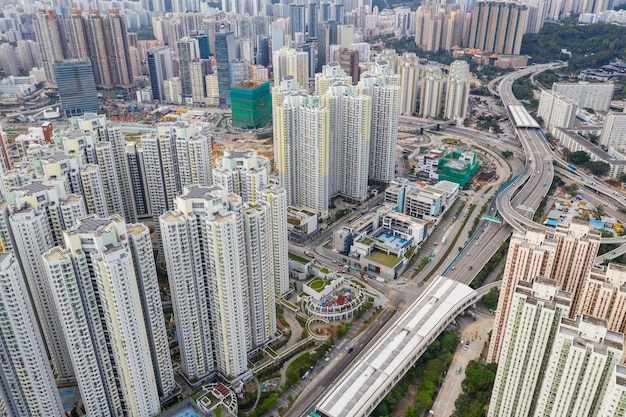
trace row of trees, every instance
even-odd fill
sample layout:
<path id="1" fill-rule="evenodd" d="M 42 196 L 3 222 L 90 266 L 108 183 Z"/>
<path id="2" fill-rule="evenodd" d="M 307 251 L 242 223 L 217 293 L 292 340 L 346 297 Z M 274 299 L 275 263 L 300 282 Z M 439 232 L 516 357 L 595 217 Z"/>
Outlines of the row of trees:
<path id="1" fill-rule="evenodd" d="M 586 168 L 594 175 L 601 177 L 607 175 L 610 170 L 610 164 L 600 161 L 591 161 L 590 157 L 588 153 L 584 151 L 578 151 L 572 152 L 567 149 L 563 149 L 563 154 L 566 161 L 574 165 Z"/>
<path id="2" fill-rule="evenodd" d="M 390 392 L 374 411 L 373 416 L 380 417 L 397 416 L 396 411 L 400 402 L 405 398 L 411 385 L 417 383 L 417 393 L 413 399 L 413 403 L 407 409 L 404 417 L 416 417 L 421 415 L 423 410 L 427 410 L 432 406 L 437 390 L 443 379 L 443 373 L 448 367 L 452 358 L 452 354 L 460 340 L 458 334 L 454 332 L 444 332 L 437 340 L 428 347 L 426 351 L 398 384 Z"/>

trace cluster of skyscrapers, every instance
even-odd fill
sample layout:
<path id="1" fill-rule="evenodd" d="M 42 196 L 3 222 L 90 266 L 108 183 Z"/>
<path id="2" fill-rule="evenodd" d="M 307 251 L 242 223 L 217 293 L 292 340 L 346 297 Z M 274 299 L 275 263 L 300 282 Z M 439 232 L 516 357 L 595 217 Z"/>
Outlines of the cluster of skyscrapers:
<path id="1" fill-rule="evenodd" d="M 413 37 L 420 48 L 430 51 L 470 48 L 497 54 L 519 54 L 523 33 L 538 31 L 546 18 L 557 19 L 585 11 L 596 13 L 607 7 L 603 2 L 561 2 L 528 0 L 520 3 L 489 1 L 447 4 L 426 1 L 415 11 L 402 7 L 380 11 L 366 2 L 310 2 L 306 4 L 291 4 L 224 0 L 220 11 L 198 2 L 144 2 L 143 9 L 126 4 L 103 2 L 96 11 L 78 3 L 71 6 L 62 1 L 54 10 L 35 10 L 31 28 L 17 24 L 10 9 L 5 19 L 0 20 L 0 27 L 19 43 L 17 49 L 3 45 L 0 54 L 7 63 L 4 71 L 15 75 L 41 64 L 46 82 L 63 92 L 80 80 L 81 86 L 65 96 L 79 96 L 90 104 L 83 107 L 76 103 L 62 103 L 67 116 L 93 111 L 93 83 L 98 90 L 126 91 L 145 90 L 141 100 L 210 106 L 230 105 L 230 88 L 249 80 L 275 79 L 275 86 L 282 78 L 286 62 L 296 60 L 299 70 L 298 83 L 308 90 L 308 81 L 327 64 L 337 61 L 352 78 L 352 84 L 357 84 L 361 73 L 369 71 L 371 50 L 367 40 L 370 36 L 395 33 Z M 157 40 L 141 40 L 135 31 L 150 25 Z M 37 41 L 39 49 L 35 50 L 33 40 Z"/>
<path id="2" fill-rule="evenodd" d="M 3 166 L 3 198 L 0 204 L 0 273 L 1 343 L 0 411 L 9 416 L 64 416 L 56 385 L 78 384 L 83 405 L 90 416 L 154 416 L 160 413 L 162 403 L 177 392 L 150 229 L 135 219 L 153 217 L 162 258 L 166 261 L 182 373 L 193 385 L 217 374 L 232 379 L 248 375 L 248 357 L 276 337 L 275 297 L 288 292 L 287 225 L 287 193 L 269 182 L 269 161 L 252 151 L 226 150 L 214 170 L 210 140 L 201 126 L 184 121 L 167 123 L 141 137 L 141 146 L 126 141 L 120 129 L 102 116 L 91 114 L 71 119 L 72 128 L 56 131 L 50 141 L 31 146 L 20 166 Z"/>
<path id="3" fill-rule="evenodd" d="M 351 79 L 335 62 L 325 66 L 322 72 L 316 75 L 315 95 L 309 95 L 293 75 L 286 75 L 280 84 L 273 89 L 274 139 L 275 161 L 280 183 L 285 187 L 289 205 L 306 207 L 326 217 L 331 197 L 341 195 L 355 201 L 364 201 L 368 191 L 368 180 L 384 183 L 390 182 L 395 176 L 399 89 L 399 77 L 385 61 L 378 61 L 368 73 L 363 74 L 357 86 L 351 86 Z"/>
<path id="4" fill-rule="evenodd" d="M 591 230 L 587 224 L 575 221 L 568 226 L 557 226 L 554 233 L 528 231 L 524 234 L 515 232 L 512 236 L 504 271 L 502 288 L 489 348 L 488 361 L 498 362 L 498 369 L 489 410 L 489 416 L 588 415 L 608 416 L 621 415 L 625 411 L 626 389 L 623 382 L 626 370 L 623 366 L 624 348 L 624 327 L 626 323 L 626 296 L 623 285 L 626 281 L 626 268 L 612 263 L 605 267 L 594 267 L 600 243 L 600 233 Z"/>

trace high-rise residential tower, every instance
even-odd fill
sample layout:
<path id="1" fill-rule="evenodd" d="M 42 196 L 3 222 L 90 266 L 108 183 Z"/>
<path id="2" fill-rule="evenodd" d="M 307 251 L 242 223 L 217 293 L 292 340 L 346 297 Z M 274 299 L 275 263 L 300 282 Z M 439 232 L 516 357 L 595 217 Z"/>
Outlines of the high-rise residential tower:
<path id="1" fill-rule="evenodd" d="M 362 74 L 359 84 L 359 89 L 362 93 L 372 97 L 372 116 L 370 148 L 369 179 L 380 183 L 390 183 L 395 177 L 396 153 L 398 120 L 400 85 L 400 77 L 396 74 L 387 61 L 377 61 L 367 73 Z"/>
<path id="2" fill-rule="evenodd" d="M 215 184 L 223 187 L 229 193 L 240 195 L 244 202 L 254 202 L 261 198 L 260 192 L 269 186 L 270 162 L 268 158 L 258 155 L 255 150 L 243 150 L 243 151 L 227 148 L 224 152 L 223 156 L 216 159 L 216 167 L 213 171 L 213 177 Z"/>
<path id="3" fill-rule="evenodd" d="M 275 154 L 275 160 L 280 185 L 285 188 L 289 205 L 307 207 L 323 216 L 327 216 L 329 205 L 329 150 L 331 133 L 330 128 L 330 115 L 328 109 L 320 104 L 319 97 L 302 94 L 300 88 L 290 76 L 274 89 L 273 99 Z"/>
<path id="4" fill-rule="evenodd" d="M 107 55 L 110 66 L 113 86 L 120 89 L 128 90 L 132 88 L 134 84 L 129 53 L 128 36 L 125 18 L 115 9 L 109 9 L 107 17 L 104 20 L 104 32 L 107 50 Z"/>
<path id="5" fill-rule="evenodd" d="M 65 415 L 48 360 L 45 348 L 18 261 L 11 252 L 0 252 L 0 310 L 2 314 L 0 321 L 0 405 L 4 405 L 3 415 L 8 417 L 37 416 L 61 417 Z"/>
<path id="6" fill-rule="evenodd" d="M 329 192 L 331 196 L 340 195 L 355 201 L 363 201 L 367 197 L 368 177 L 371 162 L 370 155 L 372 119 L 372 99 L 369 95 L 359 94 L 356 87 L 349 84 L 337 84 L 329 87 L 325 94 L 320 97 L 322 105 L 329 109 L 330 116 L 330 133 L 331 137 L 328 149 L 329 155 Z"/>
<path id="7" fill-rule="evenodd" d="M 532 282 L 537 276 L 550 277 L 555 260 L 557 248 L 555 240 L 548 238 L 544 232 L 527 231 L 525 234 L 514 232 L 511 238 L 502 280 L 502 286 L 491 339 L 489 347 L 488 362 L 497 362 L 499 357 L 513 297 L 517 283 L 521 281 Z"/>
<path id="8" fill-rule="evenodd" d="M 275 85 L 276 87 L 282 81 L 285 76 L 289 75 L 293 76 L 298 84 L 304 89 L 308 91 L 309 68 L 308 55 L 306 52 L 301 52 L 285 47 L 281 49 L 273 52 L 273 66 Z"/>
<path id="9" fill-rule="evenodd" d="M 611 263 L 607 266 L 599 266 L 592 268 L 590 274 L 586 279 L 581 294 L 578 298 L 578 304 L 575 306 L 576 314 L 586 314 L 607 320 L 609 330 L 622 333 L 626 333 L 626 267 L 615 263 Z"/>
<path id="10" fill-rule="evenodd" d="M 272 240 L 271 249 L 273 253 L 271 257 L 273 264 L 275 278 L 274 283 L 275 292 L 277 296 L 284 296 L 289 290 L 289 277 L 288 244 L 287 209 L 287 196 L 285 190 L 281 187 L 273 186 L 262 191 L 261 195 L 264 201 L 268 204 L 272 223 Z"/>
<path id="11" fill-rule="evenodd" d="M 9 236 L 3 238 L 2 246 L 4 250 L 13 252 L 22 266 L 28 290 L 33 301 L 34 307 L 56 377 L 61 380 L 72 380 L 74 373 L 66 341 L 63 337 L 60 319 L 52 297 L 52 290 L 46 278 L 42 253 L 53 247 L 62 243 L 62 230 L 74 226 L 78 218 L 87 215 L 82 198 L 77 195 L 67 195 L 62 180 L 57 180 L 56 183 L 33 180 L 31 183 L 11 189 L 6 195 L 6 204 L 3 209 L 4 215 L 0 217 L 3 223 L 2 230 L 10 231 Z"/>
<path id="12" fill-rule="evenodd" d="M 78 131 L 82 131 L 93 139 L 93 154 L 88 161 L 99 165 L 105 188 L 105 198 L 117 200 L 107 201 L 109 208 L 115 207 L 114 211 L 109 210 L 109 214 L 119 214 L 128 222 L 136 222 L 136 216 L 135 204 L 128 164 L 125 151 L 126 146 L 125 139 L 120 127 L 106 120 L 106 116 L 90 113 L 80 117 L 76 117 L 71 120 L 73 127 Z M 109 142 L 103 144 L 97 142 Z"/>
<path id="13" fill-rule="evenodd" d="M 148 196 L 155 223 L 159 250 L 162 257 L 162 243 L 158 219 L 163 213 L 174 208 L 174 200 L 182 191 L 184 187 L 196 184 L 207 186 L 212 185 L 212 165 L 211 140 L 200 132 L 196 133 L 196 127 L 188 123 L 160 123 L 157 134 L 147 134 L 142 136 L 141 141 L 144 159 Z"/>
<path id="14" fill-rule="evenodd" d="M 531 282 L 538 276 L 548 277 L 555 280 L 559 288 L 569 293 L 571 298 L 570 318 L 574 318 L 580 301 L 584 296 L 584 288 L 597 254 L 600 243 L 600 235 L 597 231 L 591 230 L 588 224 L 578 220 L 574 220 L 567 226 L 557 226 L 555 231 L 550 237 L 544 232 L 537 232 L 527 231 L 525 237 L 515 232 L 511 240 L 510 247 L 505 266 L 502 288 L 495 319 L 494 328 L 489 348 L 488 361 L 496 362 L 500 356 L 501 342 L 508 317 L 511 312 L 510 305 L 515 286 L 520 280 Z"/>
<path id="15" fill-rule="evenodd" d="M 486 52 L 490 52 L 498 54 L 519 55 L 521 47 L 522 39 L 527 27 L 528 11 L 528 6 L 520 3 L 495 1 L 478 1 L 475 5 L 473 10 L 469 38 L 469 47 L 479 49 Z"/>
<path id="16" fill-rule="evenodd" d="M 143 320 L 146 329 L 151 360 L 159 396 L 164 399 L 170 396 L 175 391 L 176 386 L 170 353 L 169 344 L 158 282 L 158 278 L 153 255 L 152 241 L 148 227 L 142 224 L 128 224 L 127 233 L 130 251 L 132 255 L 134 271 L 141 304 Z"/>
<path id="17" fill-rule="evenodd" d="M 601 416 L 598 412 L 606 389 L 610 382 L 616 365 L 620 363 L 624 352 L 624 334 L 608 331 L 606 321 L 585 315 L 580 315 L 573 319 L 563 318 L 555 334 L 550 354 L 540 371 L 544 377 L 534 410 L 535 416 L 566 416 Z"/>
<path id="18" fill-rule="evenodd" d="M 576 307 L 579 302 L 585 282 L 595 262 L 599 249 L 601 236 L 599 232 L 591 229 L 588 223 L 580 220 L 574 220 L 567 226 L 557 225 L 554 235 L 554 237 L 557 242 L 557 253 L 553 270 L 550 277 L 556 280 L 560 288 L 570 293 L 572 297 L 572 306 Z M 572 311 L 570 318 L 574 318 L 575 311 Z"/>
<path id="19" fill-rule="evenodd" d="M 160 413 L 159 396 L 142 303 L 136 272 L 146 266 L 147 261 L 135 265 L 134 260 L 144 257 L 150 258 L 149 245 L 134 246 L 129 243 L 127 226 L 120 216 L 101 218 L 93 216 L 81 219 L 77 226 L 64 231 L 65 249 L 55 247 L 44 254 L 47 275 L 62 324 L 64 337 L 70 342 L 69 347 L 84 406 L 90 416 L 106 417 L 127 415 L 153 417 Z M 157 326 L 157 333 L 162 333 L 165 324 L 151 323 Z M 141 282 L 146 283 L 145 276 L 141 276 Z"/>
<path id="20" fill-rule="evenodd" d="M 325 95 L 330 86 L 336 83 L 343 84 L 351 84 L 352 79 L 341 67 L 338 62 L 333 62 L 323 66 L 321 72 L 315 73 L 315 95 L 320 96 Z"/>
<path id="21" fill-rule="evenodd" d="M 469 64 L 463 60 L 457 60 L 450 64 L 446 89 L 446 97 L 444 111 L 444 118 L 450 120 L 458 120 L 461 124 L 467 115 L 468 111 L 470 84 L 470 77 Z"/>
<path id="22" fill-rule="evenodd" d="M 420 99 L 420 105 L 419 114 L 421 117 L 434 118 L 439 117 L 441 113 L 443 94 L 443 92 L 445 81 L 440 67 L 432 65 L 427 65 L 422 72 Z"/>
<path id="23" fill-rule="evenodd" d="M 92 64 L 97 88 L 108 90 L 113 89 L 113 81 L 110 67 L 110 63 L 108 59 L 106 39 L 104 33 L 104 20 L 98 10 L 89 10 L 84 19 L 84 25 L 86 34 L 87 48 Z"/>
<path id="24" fill-rule="evenodd" d="M 64 21 L 67 29 L 68 39 L 69 57 L 76 59 L 85 59 L 89 57 L 87 41 L 87 34 L 83 17 L 81 11 L 75 9 L 69 11 L 69 18 Z"/>
<path id="25" fill-rule="evenodd" d="M 401 89 L 400 90 L 400 115 L 411 116 L 417 111 L 417 101 L 419 90 L 419 58 L 413 53 L 404 53 L 399 64 L 400 68 Z"/>
<path id="26" fill-rule="evenodd" d="M 247 371 L 247 353 L 270 340 L 276 329 L 274 305 L 274 269 L 272 259 L 272 219 L 270 206 L 263 201 L 247 204 L 239 197 L 218 186 L 205 187 L 192 186 L 176 199 L 176 210 L 167 212 L 160 217 L 161 227 L 174 308 L 174 314 L 179 340 L 182 368 L 188 378 L 198 381 L 216 372 L 233 378 Z"/>
<path id="27" fill-rule="evenodd" d="M 39 44 L 47 82 L 52 84 L 56 83 L 53 65 L 57 62 L 63 60 L 65 56 L 65 33 L 61 17 L 51 10 L 47 10 L 39 9 L 35 15 L 33 22 L 38 44 Z"/>
<path id="28" fill-rule="evenodd" d="M 545 360 L 562 318 L 568 316 L 571 306 L 571 299 L 568 293 L 558 290 L 555 280 L 539 277 L 532 283 L 524 281 L 518 282 L 512 298 L 511 309 L 516 314 L 510 314 L 506 325 L 500 358 L 489 409 L 489 416 L 529 416 L 532 400 L 538 395 L 544 376 L 542 370 L 547 364 Z"/>

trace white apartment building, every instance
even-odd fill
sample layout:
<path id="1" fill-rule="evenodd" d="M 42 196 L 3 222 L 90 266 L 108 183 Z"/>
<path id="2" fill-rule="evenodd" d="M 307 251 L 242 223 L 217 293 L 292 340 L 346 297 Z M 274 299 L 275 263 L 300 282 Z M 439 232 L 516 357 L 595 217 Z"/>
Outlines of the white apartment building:
<path id="1" fill-rule="evenodd" d="M 450 120 L 456 120 L 460 125 L 468 115 L 468 109 L 470 86 L 470 75 L 469 64 L 464 60 L 457 60 L 450 64 L 446 89 L 446 97 L 444 111 L 444 118 Z"/>
<path id="2" fill-rule="evenodd" d="M 6 417 L 38 416 L 61 417 L 65 415 L 49 363 L 45 346 L 38 327 L 36 318 L 18 261 L 11 252 L 0 252 L 0 309 L 2 313 L 0 320 L 0 331 L 1 353 L 0 370 L 4 384 L 0 384 L 0 410 Z"/>
<path id="3" fill-rule="evenodd" d="M 626 367 L 620 365 L 616 365 L 610 377 L 610 381 L 603 397 L 599 412 L 598 413 L 599 416 L 618 417 L 622 415 L 626 415 Z"/>
<path id="4" fill-rule="evenodd" d="M 605 120 L 600 137 L 600 144 L 609 147 L 623 148 L 626 144 L 626 113 L 621 113 L 609 112 Z"/>
<path id="5" fill-rule="evenodd" d="M 322 103 L 330 112 L 330 127 L 331 137 L 329 145 L 329 192 L 331 196 L 342 195 L 352 200 L 363 201 L 367 198 L 368 174 L 370 167 L 370 157 L 372 114 L 372 97 L 357 93 L 357 88 L 349 84 L 340 84 L 336 83 L 327 89 L 326 94 L 320 98 Z"/>
<path id="6" fill-rule="evenodd" d="M 440 67 L 429 65 L 424 67 L 422 71 L 419 116 L 427 118 L 434 118 L 439 117 L 441 112 L 444 86 L 445 80 Z"/>
<path id="7" fill-rule="evenodd" d="M 125 151 L 126 145 L 124 135 L 122 134 L 120 126 L 114 126 L 111 122 L 106 120 L 106 116 L 92 113 L 88 113 L 81 117 L 71 119 L 72 125 L 74 129 L 91 135 L 96 145 L 96 161 L 86 161 L 89 163 L 96 163 L 100 165 L 103 182 L 105 177 L 109 177 L 111 182 L 110 186 L 118 189 L 121 196 L 121 207 L 120 211 L 113 211 L 119 214 L 128 222 L 135 222 L 136 218 L 135 199 L 133 193 L 129 169 Z M 111 144 L 111 148 L 100 147 L 99 143 L 104 141 Z M 100 149 L 106 162 L 104 163 L 98 159 L 98 150 Z M 105 191 L 110 191 L 113 195 L 115 190 L 107 190 L 107 186 L 105 183 Z M 115 170 L 115 174 L 107 172 Z M 119 202 L 114 204 L 118 206 Z"/>
<path id="8" fill-rule="evenodd" d="M 83 166 L 81 155 L 77 153 L 69 154 L 59 151 L 53 151 L 48 148 L 40 147 L 39 156 L 29 161 L 37 176 L 45 180 L 55 180 L 62 179 L 69 193 L 78 194 L 82 194 L 82 190 L 79 173 Z"/>
<path id="9" fill-rule="evenodd" d="M 396 155 L 400 86 L 400 76 L 396 74 L 390 64 L 386 61 L 378 61 L 371 66 L 368 72 L 362 74 L 358 86 L 360 93 L 372 96 L 372 119 L 370 145 L 369 179 L 383 183 L 390 183 L 395 177 Z"/>
<path id="10" fill-rule="evenodd" d="M 600 242 L 600 233 L 590 230 L 589 225 L 582 221 L 574 220 L 567 226 L 557 226 L 555 232 L 550 237 L 544 232 L 527 231 L 525 235 L 514 233 L 511 240 L 503 277 L 503 283 L 490 344 L 488 357 L 488 361 L 498 361 L 504 331 L 508 317 L 511 312 L 511 302 L 516 284 L 521 280 L 531 282 L 538 276 L 548 277 L 555 280 L 559 289 L 569 292 L 571 299 L 570 318 L 574 317 L 579 300 L 582 296 L 585 282 L 594 264 Z"/>
<path id="11" fill-rule="evenodd" d="M 114 214 L 118 214 L 125 218 L 123 204 L 122 191 L 119 186 L 119 178 L 121 173 L 115 169 L 115 157 L 111 142 L 99 142 L 96 146 L 96 153 L 103 189 L 108 213 Z"/>
<path id="12" fill-rule="evenodd" d="M 109 213 L 105 191 L 99 165 L 93 164 L 85 164 L 80 172 L 81 183 L 82 187 L 82 194 L 85 201 L 86 209 L 89 214 L 95 214 L 101 217 L 105 217 L 109 215 Z"/>
<path id="13" fill-rule="evenodd" d="M 135 202 L 138 217 L 150 215 L 151 211 L 147 191 L 147 179 L 145 175 L 145 165 L 143 159 L 143 149 L 134 142 L 127 142 L 126 147 L 126 158 L 127 158 Z"/>
<path id="14" fill-rule="evenodd" d="M 159 123 L 158 134 L 143 134 L 141 140 L 147 185 L 147 193 L 154 220 L 160 257 L 163 249 L 158 218 L 165 212 L 173 208 L 174 199 L 180 194 L 185 186 L 196 184 L 208 186 L 212 184 L 212 170 L 213 166 L 211 144 L 211 139 L 203 135 L 201 127 L 184 122 Z"/>
<path id="15" fill-rule="evenodd" d="M 419 59 L 415 53 L 404 53 L 400 59 L 399 65 L 401 82 L 400 97 L 400 114 L 406 116 L 412 116 L 417 110 L 417 101 L 419 90 L 419 74 L 420 70 L 419 63 Z"/>
<path id="16" fill-rule="evenodd" d="M 577 102 L 565 96 L 559 95 L 552 91 L 542 90 L 537 115 L 543 119 L 546 129 L 550 132 L 554 134 L 556 128 L 570 128 L 574 126 L 577 109 Z"/>
<path id="17" fill-rule="evenodd" d="M 26 282 L 53 366 L 56 378 L 72 380 L 74 374 L 68 348 L 62 332 L 61 325 L 53 300 L 49 284 L 45 277 L 45 268 L 41 255 L 54 246 L 62 243 L 62 231 L 74 225 L 78 218 L 87 215 L 82 198 L 76 195 L 66 195 L 62 180 L 54 184 L 35 180 L 31 183 L 13 189 L 5 195 L 7 203 L 0 218 L 3 230 L 10 232 L 3 242 L 4 250 L 13 250 L 23 269 Z"/>
<path id="18" fill-rule="evenodd" d="M 133 259 L 133 265 L 139 293 L 144 323 L 146 329 L 152 364 L 154 370 L 156 383 L 160 398 L 167 399 L 177 388 L 175 381 L 167 333 L 156 268 L 154 260 L 152 243 L 149 228 L 142 224 L 128 224 L 127 229 L 127 236 Z"/>
<path id="19" fill-rule="evenodd" d="M 133 254 L 133 249 L 129 243 L 127 226 L 119 216 L 103 218 L 92 216 L 81 219 L 77 226 L 64 232 L 65 245 L 68 249 L 54 248 L 44 254 L 47 275 L 62 323 L 63 333 L 67 340 L 83 402 L 89 416 L 107 417 L 128 415 L 153 417 L 160 413 L 159 395 L 149 345 L 136 273 L 136 269 L 146 265 L 134 265 L 133 259 L 149 256 L 145 248 L 136 247 L 141 253 Z"/>
<path id="20" fill-rule="evenodd" d="M 245 150 L 238 150 L 231 148 L 224 149 L 223 156 L 216 159 L 216 166 L 213 170 L 213 179 L 215 184 L 223 187 L 229 193 L 233 193 L 241 196 L 244 202 L 254 202 L 261 198 L 260 192 L 269 186 L 270 162 L 268 158 L 258 155 L 256 151 L 251 149 Z"/>
<path id="21" fill-rule="evenodd" d="M 273 186 L 262 191 L 261 195 L 263 199 L 269 206 L 272 219 L 272 242 L 271 246 L 273 253 L 271 258 L 273 262 L 275 280 L 274 285 L 275 291 L 277 296 L 284 296 L 289 290 L 289 270 L 288 247 L 287 197 L 284 188 Z"/>
<path id="22" fill-rule="evenodd" d="M 292 48 L 284 47 L 273 52 L 273 65 L 274 85 L 278 85 L 282 81 L 284 77 L 289 75 L 294 77 L 294 78 L 301 87 L 308 91 L 309 65 L 309 57 L 307 52 L 300 52 Z"/>
<path id="23" fill-rule="evenodd" d="M 331 85 L 338 84 L 352 85 L 352 80 L 351 76 L 347 75 L 338 62 L 334 61 L 322 66 L 322 71 L 315 74 L 315 87 L 314 94 L 318 96 L 324 96 L 326 93 Z"/>
<path id="24" fill-rule="evenodd" d="M 226 376 L 237 377 L 247 372 L 247 353 L 269 341 L 275 331 L 276 321 L 274 309 L 275 283 L 272 243 L 272 209 L 265 201 L 244 204 L 239 196 L 227 194 L 226 190 L 218 186 L 206 187 L 192 186 L 176 199 L 176 210 L 166 212 L 160 219 L 168 271 L 172 293 L 176 325 L 179 336 L 182 368 L 188 378 L 195 380 L 206 378 L 217 371 Z"/>
<path id="25" fill-rule="evenodd" d="M 514 232 L 511 238 L 502 280 L 502 286 L 491 339 L 489 345 L 488 362 L 498 362 L 505 335 L 506 327 L 508 320 L 509 312 L 512 308 L 513 295 L 519 281 L 532 282 L 537 276 L 550 277 L 555 260 L 557 245 L 555 240 L 548 238 L 544 232 L 527 231 L 526 233 Z"/>
<path id="26" fill-rule="evenodd" d="M 551 343 L 562 317 L 568 317 L 571 300 L 568 293 L 558 290 L 555 281 L 538 276 L 533 283 L 522 281 L 518 282 L 511 301 L 511 309 L 516 314 L 510 314 L 505 328 L 501 354 L 498 361 L 498 367 L 488 414 L 489 417 L 508 416 L 531 416 L 531 404 L 541 386 L 542 379 L 542 370 L 547 364 L 543 362 L 547 352 L 551 347 Z"/>
<path id="27" fill-rule="evenodd" d="M 558 416 L 570 415 L 574 416 L 597 415 L 602 397 L 612 377 L 612 371 L 622 358 L 624 347 L 624 334 L 608 331 L 606 321 L 585 315 L 571 319 L 563 318 L 556 333 L 550 355 L 544 368 L 544 377 L 535 410 L 535 416 L 553 415 Z"/>
<path id="28" fill-rule="evenodd" d="M 331 133 L 330 128 L 330 116 L 328 108 L 322 106 L 318 97 L 288 92 L 279 94 L 284 100 L 274 107 L 274 117 L 273 121 L 275 162 L 278 173 L 280 185 L 286 189 L 289 206 L 303 206 L 318 213 L 323 217 L 327 216 L 329 205 L 329 149 Z"/>
<path id="29" fill-rule="evenodd" d="M 229 148 L 224 150 L 224 155 L 216 160 L 216 167 L 213 171 L 214 184 L 223 187 L 227 192 L 239 195 L 244 202 L 252 203 L 262 200 L 268 204 L 272 221 L 272 242 L 271 247 L 275 281 L 274 285 L 277 296 L 281 296 L 288 292 L 289 288 L 288 254 L 287 209 L 287 196 L 284 188 L 269 186 L 269 179 L 270 161 L 266 157 L 258 155 L 255 150 L 237 150 Z"/>
<path id="30" fill-rule="evenodd" d="M 573 100 L 577 103 L 578 108 L 590 108 L 596 111 L 608 111 L 614 92 L 614 85 L 611 83 L 591 83 L 583 81 L 576 83 L 569 83 L 561 82 L 553 83 L 552 87 L 552 91 L 557 94 L 564 96 Z"/>
<path id="31" fill-rule="evenodd" d="M 165 103 L 181 104 L 183 102 L 182 95 L 182 83 L 180 77 L 173 77 L 164 81 Z"/>

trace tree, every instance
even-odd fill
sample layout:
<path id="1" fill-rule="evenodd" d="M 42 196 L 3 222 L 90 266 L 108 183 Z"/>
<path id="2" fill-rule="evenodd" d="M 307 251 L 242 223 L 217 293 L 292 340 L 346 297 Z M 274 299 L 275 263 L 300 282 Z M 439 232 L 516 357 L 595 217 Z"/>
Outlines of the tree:
<path id="1" fill-rule="evenodd" d="M 576 183 L 572 183 L 572 184 L 565 186 L 564 188 L 567 193 L 573 196 L 576 196 L 578 193 L 578 186 Z"/>
<path id="2" fill-rule="evenodd" d="M 594 212 L 595 217 L 597 220 L 601 220 L 601 218 L 604 213 L 604 206 L 603 206 L 600 204 L 596 204 Z"/>
<path id="3" fill-rule="evenodd" d="M 513 152 L 508 150 L 500 152 L 505 159 L 511 158 L 509 157 L 513 156 Z"/>
<path id="4" fill-rule="evenodd" d="M 576 165 L 582 165 L 586 163 L 590 160 L 590 157 L 588 153 L 584 151 L 576 151 L 574 152 L 568 152 L 564 154 L 565 157 L 567 161 L 572 163 Z"/>
<path id="5" fill-rule="evenodd" d="M 483 303 L 491 310 L 496 310 L 499 297 L 499 292 L 498 288 L 493 287 L 488 293 L 483 296 Z"/>
<path id="6" fill-rule="evenodd" d="M 593 174 L 600 177 L 604 176 L 608 174 L 610 170 L 610 165 L 607 163 L 600 161 L 589 161 L 585 163 L 585 167 Z"/>
<path id="7" fill-rule="evenodd" d="M 497 368 L 497 363 L 483 364 L 472 359 L 467 366 L 465 373 L 466 377 L 462 384 L 462 392 L 455 402 L 455 410 L 452 417 L 485 417 L 485 412 L 484 408 L 488 404 L 495 379 Z"/>
<path id="8" fill-rule="evenodd" d="M 617 178 L 620 182 L 626 182 L 626 173 L 622 173 L 624 174 L 620 174 Z"/>

